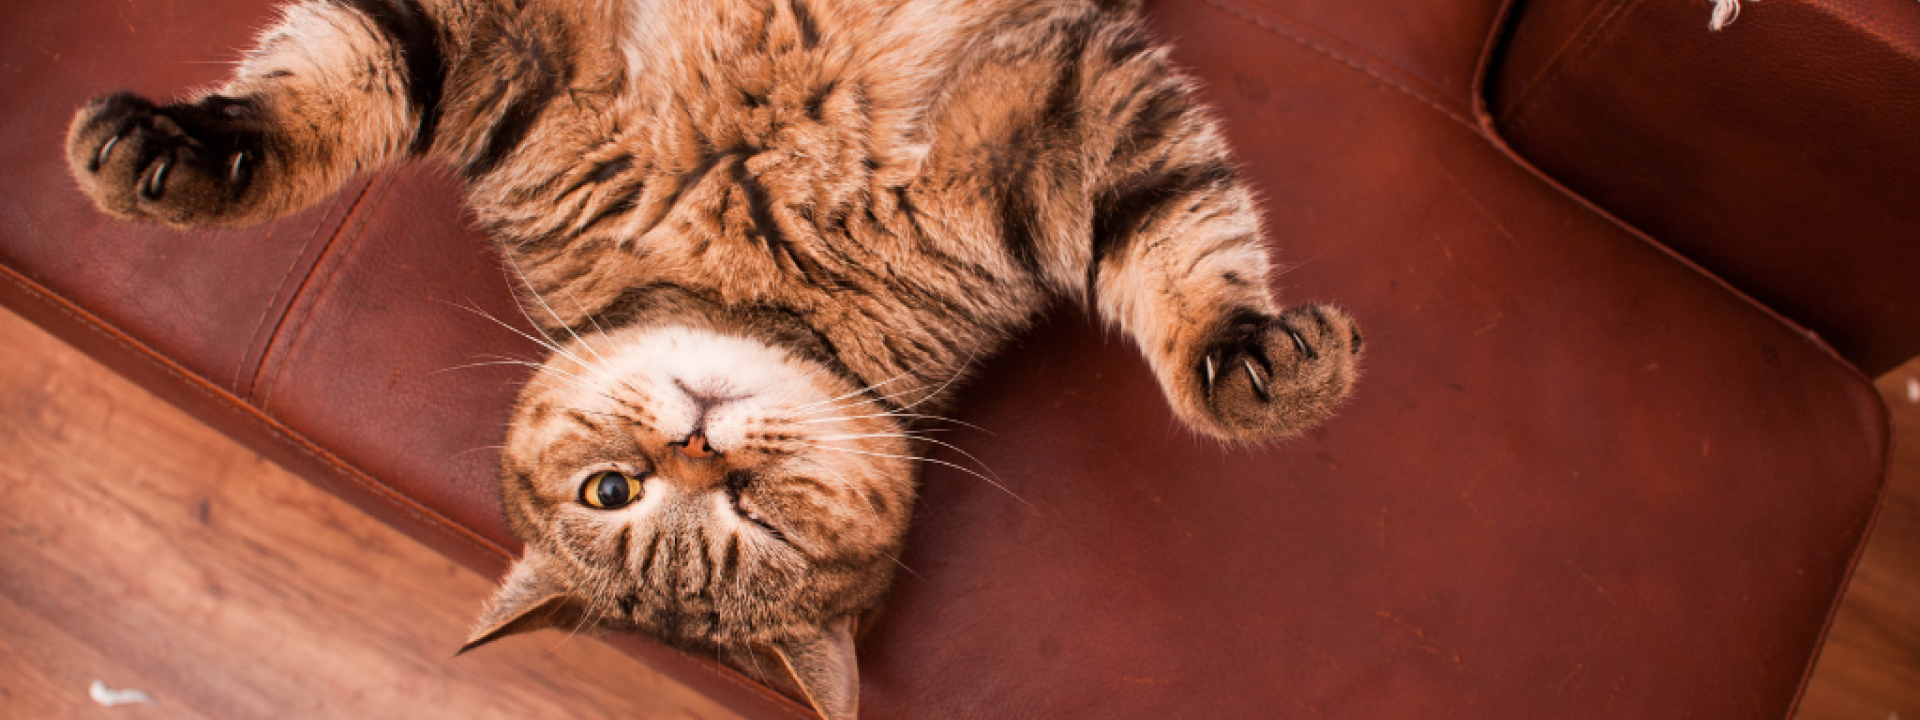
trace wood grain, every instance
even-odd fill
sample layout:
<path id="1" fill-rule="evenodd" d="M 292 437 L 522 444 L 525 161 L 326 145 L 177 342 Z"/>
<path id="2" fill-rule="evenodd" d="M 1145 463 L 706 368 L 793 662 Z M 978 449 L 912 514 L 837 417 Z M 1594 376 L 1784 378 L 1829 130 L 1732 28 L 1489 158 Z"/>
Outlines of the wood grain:
<path id="1" fill-rule="evenodd" d="M 1920 358 L 1880 378 L 1876 384 L 1890 410 L 1893 430 L 1889 484 L 1881 513 L 1836 616 L 1804 696 L 1796 720 L 1879 720 L 1920 719 L 1920 402 L 1913 397 L 1909 384 L 1920 383 Z"/>
<path id="2" fill-rule="evenodd" d="M 731 714 L 598 641 L 550 632 L 515 638 L 453 658 L 491 583 L 264 460 L 77 353 L 11 313 L 0 311 L 0 718 L 728 718 Z M 94 681 L 146 691 L 158 704 L 107 709 L 88 698 Z"/>

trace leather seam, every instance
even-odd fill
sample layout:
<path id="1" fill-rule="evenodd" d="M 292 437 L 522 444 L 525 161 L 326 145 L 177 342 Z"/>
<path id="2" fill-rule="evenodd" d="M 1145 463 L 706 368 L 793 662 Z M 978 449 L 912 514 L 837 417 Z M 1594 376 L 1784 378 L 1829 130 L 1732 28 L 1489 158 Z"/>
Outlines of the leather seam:
<path id="1" fill-rule="evenodd" d="M 289 428 L 206 379 L 177 365 L 146 345 L 73 305 L 69 300 L 19 275 L 14 269 L 0 266 L 0 276 L 32 296 L 41 298 L 62 314 L 74 320 L 81 326 L 127 350 L 146 364 L 162 371 L 196 392 L 213 400 L 222 407 L 261 428 L 290 448 L 337 471 L 346 479 L 358 485 L 389 506 L 440 530 L 471 548 L 511 562 L 513 555 L 503 547 L 474 533 L 437 512 L 423 506 L 317 445 L 309 438 Z"/>
<path id="2" fill-rule="evenodd" d="M 1301 35 L 1239 9 L 1224 4 L 1218 0 L 1201 0 L 1206 4 L 1248 23 L 1308 48 L 1353 70 L 1368 76 L 1425 105 L 1453 121 L 1479 134 L 1478 126 L 1451 110 L 1435 99 L 1387 76 L 1369 65 L 1352 60 L 1322 45 Z M 1398 70 L 1405 72 L 1396 66 L 1388 65 Z"/>
<path id="3" fill-rule="evenodd" d="M 1473 118 L 1479 126 L 1483 135 L 1490 137 L 1497 135 L 1497 129 L 1493 121 L 1486 90 L 1488 80 L 1493 70 L 1496 57 L 1504 54 L 1506 40 L 1514 34 L 1518 25 L 1515 0 L 1503 0 L 1483 42 L 1470 85 Z"/>
<path id="4" fill-rule="evenodd" d="M 250 381 L 245 399 L 259 403 L 261 411 L 265 412 L 265 394 L 260 384 L 265 374 L 270 361 L 276 368 L 276 381 L 278 376 L 277 369 L 284 365 L 285 353 L 275 355 L 274 349 L 282 333 L 287 330 L 296 313 L 303 317 L 307 314 L 301 306 L 301 302 L 314 278 L 314 270 L 322 265 L 330 255 L 341 234 L 353 220 L 372 189 L 372 182 L 361 188 L 359 193 L 343 213 L 340 226 L 334 230 L 315 257 L 312 265 L 288 299 L 286 309 L 274 325 L 261 350 L 261 358 Z M 316 235 L 320 228 L 316 227 Z"/>
<path id="5" fill-rule="evenodd" d="M 322 230 L 326 228 L 337 204 L 336 202 L 312 229 L 306 241 L 302 243 L 300 252 L 295 254 L 283 271 L 281 277 L 248 338 L 248 352 L 250 353 L 267 325 L 267 319 L 271 315 L 280 294 L 286 287 L 296 268 Z M 241 365 L 235 368 L 234 378 L 231 386 L 235 392 L 244 396 L 251 396 L 253 388 L 252 383 L 258 380 L 259 365 L 253 367 L 253 377 L 244 389 L 240 386 L 241 376 L 246 373 L 244 356 Z M 271 338 L 267 343 L 261 346 L 262 362 L 265 358 L 265 354 L 271 346 Z M 275 333 L 279 329 L 276 322 Z"/>
<path id="6" fill-rule="evenodd" d="M 1574 30 L 1534 73 L 1532 77 L 1511 94 L 1511 100 L 1507 105 L 1509 112 L 1502 112 L 1502 119 L 1512 114 L 1510 109 L 1522 106 L 1542 88 L 1541 82 L 1556 72 L 1560 62 L 1571 54 L 1578 55 L 1594 37 L 1586 31 L 1593 26 L 1594 32 L 1605 31 L 1612 19 L 1626 3 L 1617 2 L 1608 7 L 1597 6 L 1584 17 Z"/>
<path id="7" fill-rule="evenodd" d="M 1528 104 L 1535 98 L 1546 95 L 1565 75 L 1567 68 L 1580 60 L 1602 40 L 1608 39 L 1624 25 L 1615 21 L 1628 16 L 1642 4 L 1640 0 L 1626 0 L 1616 5 L 1601 21 L 1593 33 L 1583 38 L 1576 47 L 1557 54 L 1549 75 L 1533 90 L 1516 99 L 1501 116 L 1501 123 L 1518 125 L 1524 123 L 1523 118 L 1530 114 L 1532 106 Z"/>
<path id="8" fill-rule="evenodd" d="M 392 179 L 389 175 L 374 183 L 380 185 L 379 193 L 368 203 L 357 203 L 354 212 L 350 214 L 326 249 L 323 260 L 316 260 L 315 271 L 302 286 L 300 297 L 317 296 L 329 288 L 355 247 L 368 222 L 368 216 L 380 207 L 392 185 Z M 272 395 L 296 357 L 295 350 L 302 345 L 308 336 L 306 318 L 311 317 L 318 301 L 318 297 L 297 307 L 301 320 L 297 328 L 288 330 L 291 334 L 280 351 L 271 377 L 265 386 L 256 390 L 263 411 L 270 404 Z M 367 205 L 363 213 L 359 207 Z M 373 193 L 371 183 L 368 192 Z M 291 305 L 289 315 L 293 314 Z"/>

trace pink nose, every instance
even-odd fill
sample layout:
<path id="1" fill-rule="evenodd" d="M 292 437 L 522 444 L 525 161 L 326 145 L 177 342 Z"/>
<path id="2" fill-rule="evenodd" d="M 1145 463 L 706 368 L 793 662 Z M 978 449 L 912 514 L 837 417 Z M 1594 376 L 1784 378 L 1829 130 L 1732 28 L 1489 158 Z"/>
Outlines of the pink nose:
<path id="1" fill-rule="evenodd" d="M 703 433 L 697 431 L 678 447 L 679 452 L 688 458 L 697 459 L 705 459 L 712 458 L 717 454 L 709 447 Z"/>

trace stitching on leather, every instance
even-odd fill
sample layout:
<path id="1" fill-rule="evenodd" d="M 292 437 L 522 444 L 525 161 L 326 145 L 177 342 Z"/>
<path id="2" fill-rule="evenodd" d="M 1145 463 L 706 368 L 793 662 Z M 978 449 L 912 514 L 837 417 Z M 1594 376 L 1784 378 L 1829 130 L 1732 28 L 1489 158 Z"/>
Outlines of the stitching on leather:
<path id="1" fill-rule="evenodd" d="M 1224 4 L 1216 0 L 1202 0 L 1207 4 L 1262 29 L 1291 40 L 1354 70 L 1366 75 L 1424 104 L 1448 118 L 1479 134 L 1479 128 L 1438 101 L 1386 76 L 1372 67 L 1352 60 L 1320 44 L 1244 11 Z"/>
<path id="2" fill-rule="evenodd" d="M 1597 26 L 1595 30 L 1604 29 L 1624 3 L 1616 2 L 1610 6 L 1596 5 L 1581 21 L 1574 30 L 1547 59 L 1528 81 L 1520 86 L 1517 92 L 1512 93 L 1507 106 L 1510 111 L 1502 114 L 1503 120 L 1512 114 L 1511 109 L 1524 105 L 1538 90 L 1543 79 L 1552 73 L 1562 59 L 1570 52 L 1577 52 L 1591 40 L 1591 34 L 1586 31 L 1591 26 Z"/>
<path id="3" fill-rule="evenodd" d="M 371 190 L 373 182 L 362 187 L 342 216 L 341 224 L 327 240 L 315 258 L 306 275 L 288 299 L 286 309 L 275 324 L 261 350 L 261 358 L 249 385 L 246 399 L 259 402 L 264 412 L 265 403 L 260 382 L 266 371 L 269 359 L 273 361 L 276 367 L 284 363 L 284 356 L 276 357 L 273 350 L 282 332 L 286 330 L 293 315 L 301 309 L 300 302 L 313 278 L 313 270 L 324 262 L 341 233 L 353 220 L 357 211 Z M 324 224 L 315 228 L 315 235 L 322 228 Z M 297 265 L 300 258 L 296 257 L 293 263 Z M 288 271 L 289 276 L 294 266 L 290 265 Z M 263 325 L 267 313 L 263 313 L 262 320 Z M 305 255 L 304 248 L 301 255 Z"/>
<path id="4" fill-rule="evenodd" d="M 332 279 L 338 274 L 368 223 L 368 218 L 381 204 L 393 185 L 391 176 L 384 176 L 370 185 L 367 194 L 371 195 L 373 184 L 379 184 L 379 195 L 368 205 L 364 196 L 357 202 L 314 265 L 319 272 L 311 273 L 289 304 L 289 314 L 281 323 L 283 331 L 293 333 L 282 350 L 277 354 L 271 379 L 263 387 L 256 378 L 254 394 L 263 412 L 271 402 L 271 397 L 296 355 L 295 351 L 308 335 L 309 324 L 305 322 L 317 305 L 318 299 L 302 304 L 300 300 L 310 295 L 317 296 L 332 284 Z M 274 342 L 278 342 L 280 332 L 276 332 Z M 300 321 L 294 322 L 296 311 Z M 346 235 L 350 227 L 353 234 Z M 364 203 L 367 210 L 361 212 Z"/>
<path id="5" fill-rule="evenodd" d="M 1642 0 L 1625 0 L 1614 7 L 1591 34 L 1582 39 L 1577 48 L 1570 51 L 1552 69 L 1551 74 L 1526 101 L 1517 102 L 1504 115 L 1506 124 L 1519 125 L 1535 106 L 1528 104 L 1533 98 L 1545 96 L 1565 75 L 1566 69 L 1583 58 L 1603 39 L 1609 39 L 1624 23 L 1615 23 L 1617 19 L 1627 17 L 1640 6 Z"/>
<path id="6" fill-rule="evenodd" d="M 270 418 L 199 376 L 178 366 L 147 346 L 74 306 L 70 302 L 20 275 L 12 268 L 0 266 L 0 276 L 32 297 L 37 297 L 82 326 L 128 350 L 136 357 L 261 428 L 290 448 L 333 469 L 368 491 L 373 497 L 431 527 L 438 527 L 447 536 L 475 549 L 510 562 L 513 556 L 504 548 L 418 503 L 320 447 L 311 440 Z"/>
<path id="7" fill-rule="evenodd" d="M 280 290 L 286 290 L 286 281 L 294 275 L 294 269 L 300 266 L 300 257 L 307 257 L 307 248 L 313 248 L 313 238 L 318 238 L 341 204 L 337 197 L 326 209 L 326 214 L 313 227 L 313 232 L 307 232 L 307 242 L 300 242 L 300 252 L 294 254 L 294 258 L 286 262 L 286 269 L 280 272 L 280 282 L 273 287 L 273 296 L 267 297 L 267 307 L 261 307 L 257 321 L 253 321 L 253 330 L 246 338 L 246 348 L 253 352 L 253 342 L 259 339 L 259 331 L 267 327 L 267 317 L 273 314 L 273 301 L 280 297 Z M 266 342 L 259 350 L 259 365 L 253 366 L 253 376 L 246 387 L 246 397 L 253 397 L 253 384 L 259 381 L 259 369 L 266 366 L 267 354 L 273 347 L 273 339 L 270 335 Z M 233 392 L 240 393 L 240 374 L 246 371 L 246 364 L 234 368 Z M 286 307 L 291 310 L 296 300 L 300 300 L 300 289 L 286 299 Z M 353 197 L 353 205 L 359 205 L 359 198 L 367 197 L 367 186 L 363 186 Z M 274 323 L 273 334 L 280 332 L 280 323 Z M 353 207 L 349 205 L 346 217 L 353 215 Z M 280 321 L 286 321 L 286 315 L 280 315 Z M 242 357 L 239 363 L 246 363 L 246 357 Z M 325 242 L 333 242 L 331 237 Z M 335 235 L 341 230 L 334 230 Z"/>

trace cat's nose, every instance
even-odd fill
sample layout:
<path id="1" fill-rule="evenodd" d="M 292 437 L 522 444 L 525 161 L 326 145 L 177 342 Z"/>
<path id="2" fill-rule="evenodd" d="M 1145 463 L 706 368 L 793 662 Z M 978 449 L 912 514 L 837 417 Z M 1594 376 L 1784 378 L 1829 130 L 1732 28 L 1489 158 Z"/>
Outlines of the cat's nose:
<path id="1" fill-rule="evenodd" d="M 702 460 L 713 458 L 720 453 L 711 448 L 701 430 L 696 430 L 686 441 L 676 444 L 678 452 L 689 459 Z"/>

